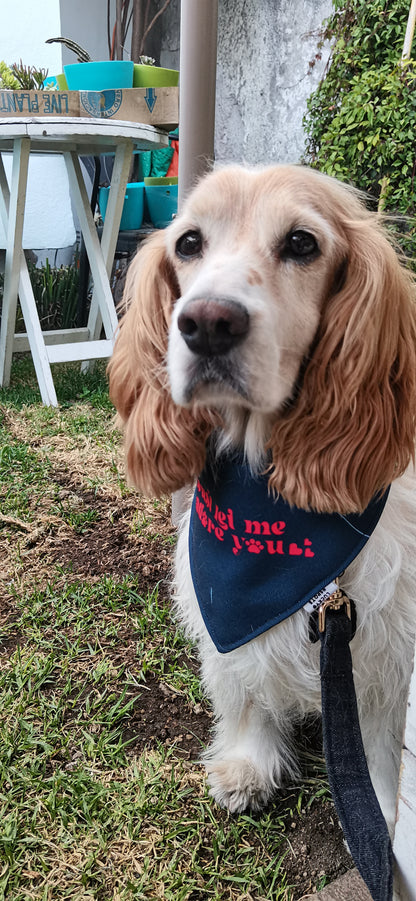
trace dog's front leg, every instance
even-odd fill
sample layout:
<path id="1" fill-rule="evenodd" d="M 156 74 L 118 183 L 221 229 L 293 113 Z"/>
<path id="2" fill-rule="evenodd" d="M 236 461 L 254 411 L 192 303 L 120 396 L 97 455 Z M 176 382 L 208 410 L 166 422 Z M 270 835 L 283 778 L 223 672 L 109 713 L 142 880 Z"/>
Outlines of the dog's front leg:
<path id="1" fill-rule="evenodd" d="M 214 738 L 203 757 L 206 766 L 211 794 L 219 804 L 233 812 L 240 812 L 246 809 L 258 810 L 264 807 L 281 784 L 284 775 L 297 773 L 297 768 L 291 748 L 292 727 L 290 717 L 274 715 L 262 702 L 261 693 L 254 691 L 251 685 L 249 690 L 233 667 L 230 654 L 226 659 L 216 654 L 203 661 L 203 680 L 214 707 L 215 721 Z"/>

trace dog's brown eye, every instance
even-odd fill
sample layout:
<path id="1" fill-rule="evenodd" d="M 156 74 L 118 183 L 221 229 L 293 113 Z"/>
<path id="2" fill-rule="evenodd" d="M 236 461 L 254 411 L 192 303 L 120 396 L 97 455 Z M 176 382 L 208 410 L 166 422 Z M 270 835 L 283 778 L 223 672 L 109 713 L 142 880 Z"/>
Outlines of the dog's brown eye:
<path id="1" fill-rule="evenodd" d="M 319 248 L 315 238 L 312 234 L 304 230 L 299 229 L 287 234 L 282 256 L 287 259 L 288 258 L 297 259 L 309 257 L 316 257 L 319 252 Z"/>
<path id="2" fill-rule="evenodd" d="M 202 251 L 202 237 L 199 231 L 195 230 L 187 232 L 178 239 L 175 250 L 177 255 L 181 258 L 188 260 L 199 256 Z"/>

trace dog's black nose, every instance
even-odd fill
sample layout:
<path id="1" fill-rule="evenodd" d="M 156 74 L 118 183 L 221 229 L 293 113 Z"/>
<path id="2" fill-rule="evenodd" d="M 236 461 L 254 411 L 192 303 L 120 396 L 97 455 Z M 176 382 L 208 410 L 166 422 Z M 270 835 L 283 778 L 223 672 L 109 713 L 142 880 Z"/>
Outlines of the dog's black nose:
<path id="1" fill-rule="evenodd" d="M 249 331 L 249 314 L 242 304 L 234 300 L 209 298 L 191 300 L 185 306 L 178 318 L 178 327 L 187 345 L 194 353 L 204 356 L 214 356 L 224 354 L 243 340 Z"/>

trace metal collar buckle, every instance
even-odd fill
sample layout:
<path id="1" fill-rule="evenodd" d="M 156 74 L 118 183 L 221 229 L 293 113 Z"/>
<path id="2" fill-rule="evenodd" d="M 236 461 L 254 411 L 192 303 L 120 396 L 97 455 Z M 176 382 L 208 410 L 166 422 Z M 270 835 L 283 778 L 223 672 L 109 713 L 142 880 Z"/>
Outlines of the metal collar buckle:
<path id="1" fill-rule="evenodd" d="M 325 632 L 326 612 L 329 609 L 339 611 L 344 606 L 348 617 L 350 621 L 352 617 L 351 612 L 351 601 L 345 593 L 339 586 L 338 578 L 336 579 L 337 587 L 336 591 L 326 600 L 320 605 L 318 613 L 318 628 L 320 633 Z"/>

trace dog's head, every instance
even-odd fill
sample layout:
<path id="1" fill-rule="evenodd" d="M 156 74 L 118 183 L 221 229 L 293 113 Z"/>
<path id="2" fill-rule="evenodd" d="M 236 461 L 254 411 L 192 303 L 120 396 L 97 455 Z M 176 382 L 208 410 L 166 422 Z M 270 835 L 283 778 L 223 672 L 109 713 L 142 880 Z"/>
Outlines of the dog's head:
<path id="1" fill-rule="evenodd" d="M 204 465 L 206 439 L 215 428 L 223 433 L 222 443 L 241 444 L 254 468 L 265 465 L 265 451 L 271 452 L 270 487 L 295 505 L 320 511 L 350 512 L 363 509 L 375 493 L 384 489 L 408 464 L 413 454 L 416 410 L 416 324 L 413 281 L 400 264 L 376 216 L 368 211 L 355 191 L 319 173 L 301 167 L 283 166 L 251 171 L 236 166 L 206 176 L 189 198 L 182 213 L 167 230 L 154 236 L 137 255 L 128 272 L 124 314 L 110 367 L 110 392 L 126 428 L 127 463 L 133 481 L 146 492 L 158 494 L 178 488 L 192 480 Z"/>

